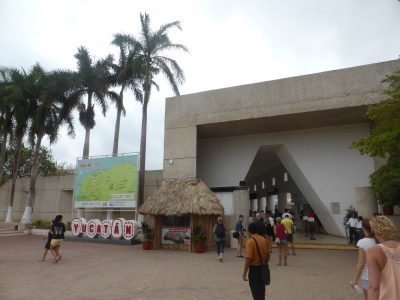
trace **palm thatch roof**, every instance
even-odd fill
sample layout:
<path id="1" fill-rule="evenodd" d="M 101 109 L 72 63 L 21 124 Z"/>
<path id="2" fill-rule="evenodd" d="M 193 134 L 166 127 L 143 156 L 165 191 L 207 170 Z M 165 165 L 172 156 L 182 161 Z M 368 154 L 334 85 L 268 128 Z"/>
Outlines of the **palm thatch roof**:
<path id="1" fill-rule="evenodd" d="M 189 180 L 175 179 L 166 181 L 163 186 L 151 195 L 139 209 L 139 213 L 146 215 L 146 214 L 170 216 L 178 216 L 186 214 L 205 215 L 224 215 L 224 209 L 219 200 L 215 195 L 205 184 L 202 180 L 197 179 Z"/>

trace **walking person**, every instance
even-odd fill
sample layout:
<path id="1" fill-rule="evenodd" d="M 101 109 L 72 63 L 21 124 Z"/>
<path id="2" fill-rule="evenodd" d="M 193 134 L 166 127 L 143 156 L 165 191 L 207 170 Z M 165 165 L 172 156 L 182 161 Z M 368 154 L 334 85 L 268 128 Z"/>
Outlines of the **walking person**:
<path id="1" fill-rule="evenodd" d="M 238 240 L 237 253 L 237 257 L 241 258 L 245 257 L 242 254 L 242 249 L 243 243 L 246 237 L 245 237 L 244 233 L 244 229 L 242 224 L 244 217 L 243 215 L 239 215 L 239 219 L 236 224 L 236 232 L 238 232 Z"/>
<path id="2" fill-rule="evenodd" d="M 42 259 L 38 260 L 41 261 L 45 261 L 45 258 L 47 254 L 48 250 L 50 250 L 50 245 L 52 238 L 52 231 L 50 230 L 49 229 L 48 233 L 49 234 L 41 239 L 46 239 L 47 237 L 47 241 L 44 248 L 44 251 Z M 53 222 L 55 221 L 51 220 L 51 222 L 50 229 L 53 225 Z"/>
<path id="3" fill-rule="evenodd" d="M 355 213 L 353 213 L 351 218 L 347 221 L 346 225 L 349 227 L 349 232 L 350 240 L 349 244 L 353 244 L 354 239 L 355 241 L 355 236 L 357 233 L 357 226 L 358 220 Z"/>
<path id="4" fill-rule="evenodd" d="M 273 231 L 274 231 L 269 218 L 266 218 L 265 223 L 265 237 L 268 242 L 270 251 L 271 254 L 272 252 L 272 238 L 274 234 Z"/>
<path id="5" fill-rule="evenodd" d="M 222 262 L 223 260 L 224 247 L 226 239 L 226 230 L 222 221 L 223 221 L 222 217 L 218 217 L 217 221 L 219 222 L 214 226 L 213 230 L 215 242 L 216 242 L 218 258 L 219 262 Z"/>
<path id="6" fill-rule="evenodd" d="M 372 235 L 369 219 L 362 220 L 362 229 L 365 234 L 365 238 L 360 239 L 357 244 L 358 248 L 358 262 L 354 278 L 351 283 L 351 287 L 354 288 L 358 281 L 361 275 L 362 286 L 364 293 L 364 300 L 368 300 L 368 296 L 367 292 L 368 288 L 368 270 L 366 262 L 366 255 L 368 250 L 376 245 L 375 237 L 373 233 Z"/>
<path id="7" fill-rule="evenodd" d="M 384 216 L 374 216 L 370 221 L 371 231 L 375 234 L 375 238 L 378 240 L 379 244 L 369 249 L 367 253 L 367 261 L 369 282 L 368 283 L 368 300 L 389 300 L 400 299 L 400 243 L 395 240 L 398 236 L 398 232 L 393 222 L 388 218 Z"/>
<path id="8" fill-rule="evenodd" d="M 281 218 L 279 217 L 276 219 L 277 223 L 274 229 L 276 238 L 276 242 L 278 250 L 278 254 L 279 261 L 278 266 L 282 266 L 282 256 L 284 261 L 284 266 L 287 266 L 287 239 L 285 227 L 281 222 Z"/>
<path id="9" fill-rule="evenodd" d="M 64 234 L 66 230 L 65 224 L 62 221 L 62 215 L 57 215 L 54 221 L 52 228 L 52 239 L 50 245 L 50 250 L 54 257 L 54 259 L 53 263 L 57 263 L 62 257 L 59 252 L 59 249 L 64 238 Z"/>
<path id="10" fill-rule="evenodd" d="M 272 241 L 275 241 L 275 234 L 273 229 L 274 229 L 275 224 L 273 216 L 270 210 L 268 214 L 268 216 L 267 214 L 269 220 L 272 227 Z"/>
<path id="11" fill-rule="evenodd" d="M 290 243 L 291 243 L 292 255 L 294 255 L 295 257 L 296 254 L 294 250 L 293 235 L 294 228 L 294 224 L 292 220 L 290 219 L 288 214 L 285 215 L 285 218 L 281 220 L 281 225 L 282 223 L 285 227 L 287 235 L 287 242 Z M 288 251 L 287 253 L 289 256 L 289 250 L 286 251 Z"/>
<path id="12" fill-rule="evenodd" d="M 258 300 L 265 300 L 265 284 L 263 283 L 262 276 L 261 264 L 257 247 L 258 246 L 263 264 L 268 264 L 270 257 L 269 246 L 266 240 L 258 234 L 259 227 L 254 222 L 248 225 L 248 229 L 250 236 L 246 244 L 246 258 L 243 272 L 242 277 L 244 281 L 249 281 L 249 284 L 253 298 L 253 299 Z M 247 272 L 248 274 L 248 280 L 247 277 Z"/>

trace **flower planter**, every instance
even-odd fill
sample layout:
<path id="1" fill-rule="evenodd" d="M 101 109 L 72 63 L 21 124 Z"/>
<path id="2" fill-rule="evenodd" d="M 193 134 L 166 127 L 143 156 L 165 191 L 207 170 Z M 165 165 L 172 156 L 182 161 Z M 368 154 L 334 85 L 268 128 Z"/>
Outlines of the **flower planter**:
<path id="1" fill-rule="evenodd" d="M 384 215 L 393 215 L 394 213 L 394 206 L 390 205 L 384 205 L 383 207 L 383 211 Z"/>
<path id="2" fill-rule="evenodd" d="M 144 241 L 142 242 L 143 250 L 151 250 L 151 241 Z"/>
<path id="3" fill-rule="evenodd" d="M 204 253 L 205 249 L 205 245 L 203 244 L 195 244 L 194 247 L 195 253 Z"/>

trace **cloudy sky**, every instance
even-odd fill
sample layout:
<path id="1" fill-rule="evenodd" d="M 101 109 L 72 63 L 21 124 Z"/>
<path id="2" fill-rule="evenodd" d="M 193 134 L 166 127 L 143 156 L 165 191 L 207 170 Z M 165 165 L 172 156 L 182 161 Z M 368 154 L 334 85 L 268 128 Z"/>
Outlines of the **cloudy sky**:
<path id="1" fill-rule="evenodd" d="M 76 70 L 76 61 L 73 57 L 80 45 L 84 46 L 98 59 L 111 53 L 118 57 L 118 49 L 110 44 L 114 33 L 140 34 L 140 12 L 150 13 L 153 28 L 158 28 L 161 24 L 178 20 L 182 23 L 183 31 L 175 30 L 170 33 L 171 40 L 188 46 L 190 54 L 176 52 L 169 55 L 178 61 L 185 72 L 186 82 L 180 89 L 181 94 L 185 94 L 326 71 L 398 59 L 400 54 L 400 1 L 396 0 L 288 0 L 284 1 L 258 0 L 243 1 L 235 0 L 163 0 L 157 1 L 93 0 L 0 0 L 0 65 L 28 69 L 38 61 L 47 70 L 59 68 Z M 163 160 L 165 99 L 174 95 L 167 83 L 161 77 L 156 79 L 162 90 L 152 92 L 148 113 L 148 130 L 146 168 L 150 170 L 161 169 Z M 123 153 L 140 151 L 141 104 L 135 102 L 129 90 L 125 95 L 126 117 L 122 119 L 119 152 Z M 96 127 L 91 131 L 90 156 L 111 154 L 116 113 L 114 106 L 110 108 L 105 118 L 96 110 Z M 84 131 L 76 116 L 76 138 L 72 141 L 63 131 L 57 143 L 51 146 L 53 154 L 57 160 L 75 164 L 76 158 L 83 155 Z"/>

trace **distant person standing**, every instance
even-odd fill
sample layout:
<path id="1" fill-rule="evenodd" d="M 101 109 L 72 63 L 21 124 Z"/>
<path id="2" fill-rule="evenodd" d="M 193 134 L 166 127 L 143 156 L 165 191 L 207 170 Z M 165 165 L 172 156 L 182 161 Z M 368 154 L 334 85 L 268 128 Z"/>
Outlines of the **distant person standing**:
<path id="1" fill-rule="evenodd" d="M 278 251 L 278 257 L 279 261 L 278 266 L 282 266 L 282 255 L 284 262 L 284 266 L 287 266 L 287 237 L 285 231 L 285 226 L 281 223 L 281 219 L 279 216 L 276 221 L 277 221 L 276 225 L 274 229 L 276 238 L 279 238 L 279 242 L 278 244 L 278 239 L 276 240 Z"/>
<path id="2" fill-rule="evenodd" d="M 253 211 L 251 214 L 250 218 L 249 219 L 249 224 L 253 223 L 256 219 L 256 211 Z"/>
<path id="3" fill-rule="evenodd" d="M 245 240 L 244 229 L 242 224 L 244 217 L 243 215 L 239 215 L 239 219 L 236 224 L 236 232 L 238 232 L 238 242 L 237 253 L 237 257 L 243 258 L 244 257 L 241 252 L 242 252 L 242 248 L 244 240 Z"/>
<path id="4" fill-rule="evenodd" d="M 285 208 L 285 213 L 282 214 L 282 219 L 285 219 L 287 215 L 289 218 L 289 219 L 293 219 L 292 215 L 290 214 L 287 208 Z"/>
<path id="5" fill-rule="evenodd" d="M 216 242 L 218 258 L 219 262 L 222 262 L 223 260 L 224 247 L 226 239 L 226 230 L 222 221 L 223 220 L 222 217 L 218 217 L 217 221 L 218 223 L 214 226 L 213 230 L 215 242 Z"/>
<path id="6" fill-rule="evenodd" d="M 64 238 L 64 234 L 66 230 L 65 224 L 62 221 L 62 215 L 57 215 L 54 221 L 52 228 L 52 238 L 50 246 L 50 249 L 54 257 L 54 259 L 53 263 L 57 263 L 62 257 L 59 252 L 59 249 Z"/>
<path id="7" fill-rule="evenodd" d="M 307 216 L 307 215 L 304 210 L 301 210 L 300 214 L 300 218 L 302 225 L 302 232 L 307 232 L 307 222 L 305 217 Z"/>
<path id="8" fill-rule="evenodd" d="M 350 240 L 349 244 L 353 244 L 353 241 L 355 241 L 355 236 L 357 233 L 357 226 L 358 220 L 355 213 L 353 213 L 351 218 L 348 220 L 346 224 L 349 228 L 349 232 Z"/>
<path id="9" fill-rule="evenodd" d="M 313 210 L 311 208 L 311 210 L 308 215 L 308 221 L 310 229 L 310 240 L 317 240 L 314 238 L 315 224 L 315 214 Z"/>
<path id="10" fill-rule="evenodd" d="M 290 214 L 284 214 L 285 216 L 285 218 L 281 220 L 281 225 L 282 223 L 285 227 L 287 234 L 287 242 L 291 244 L 292 253 L 295 257 L 296 254 L 294 250 L 293 236 L 294 224 L 292 220 L 289 217 Z M 287 250 L 287 254 L 289 255 L 289 250 Z"/>
<path id="11" fill-rule="evenodd" d="M 364 238 L 365 235 L 364 234 L 362 226 L 363 217 L 362 216 L 358 216 L 358 219 L 356 228 L 355 243 L 355 244 L 358 249 L 357 245 L 358 241 Z"/>
<path id="12" fill-rule="evenodd" d="M 266 232 L 265 224 L 263 218 L 262 218 L 260 213 L 257 213 L 256 216 L 256 221 L 252 223 L 256 223 L 259 228 L 259 230 L 258 234 L 263 237 L 265 236 Z"/>
<path id="13" fill-rule="evenodd" d="M 267 214 L 267 216 L 268 218 L 272 227 L 272 241 L 275 241 L 275 235 L 274 230 L 275 222 L 272 214 L 271 211 Z"/>

